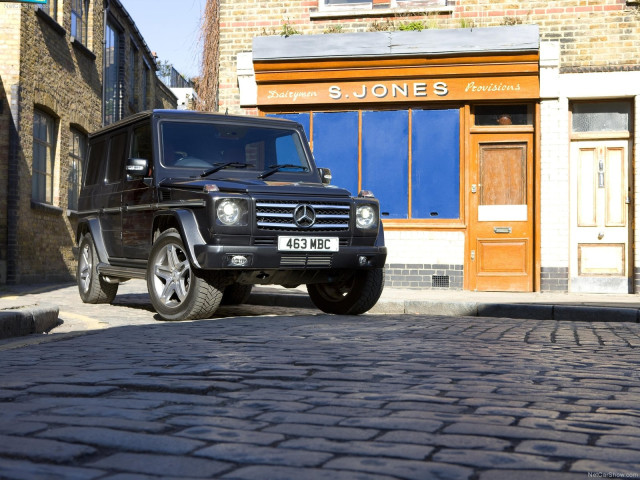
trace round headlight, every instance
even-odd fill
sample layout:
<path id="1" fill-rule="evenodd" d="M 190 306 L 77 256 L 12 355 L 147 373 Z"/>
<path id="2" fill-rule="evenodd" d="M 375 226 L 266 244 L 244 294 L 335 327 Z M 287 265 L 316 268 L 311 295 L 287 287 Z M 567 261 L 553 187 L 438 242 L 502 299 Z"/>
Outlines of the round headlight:
<path id="1" fill-rule="evenodd" d="M 356 208 L 356 223 L 358 228 L 369 228 L 375 225 L 377 221 L 375 209 L 369 205 L 363 205 Z"/>
<path id="2" fill-rule="evenodd" d="M 224 199 L 218 204 L 217 211 L 217 216 L 221 223 L 228 226 L 235 225 L 240 220 L 241 214 L 241 209 L 237 202 L 233 200 L 229 199 Z"/>

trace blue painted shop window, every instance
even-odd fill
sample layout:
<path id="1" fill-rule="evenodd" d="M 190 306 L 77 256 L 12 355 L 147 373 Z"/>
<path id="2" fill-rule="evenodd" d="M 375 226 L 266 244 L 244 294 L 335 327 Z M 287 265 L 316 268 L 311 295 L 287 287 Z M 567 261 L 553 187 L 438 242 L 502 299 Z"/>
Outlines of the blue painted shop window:
<path id="1" fill-rule="evenodd" d="M 363 111 L 362 116 L 362 188 L 373 192 L 380 202 L 380 207 L 384 218 L 404 219 L 408 218 L 408 110 L 400 111 Z"/>
<path id="2" fill-rule="evenodd" d="M 294 121 L 300 123 L 303 127 L 307 137 L 307 139 L 310 139 L 310 113 L 292 113 L 290 114 L 267 114 L 266 117 L 273 117 L 285 119 Z"/>
<path id="3" fill-rule="evenodd" d="M 354 195 L 358 193 L 358 112 L 322 112 L 313 114 L 313 147 L 314 155 L 317 166 L 331 169 L 332 175 L 332 184 L 347 189 Z"/>
<path id="4" fill-rule="evenodd" d="M 459 218 L 460 178 L 460 154 L 459 150 L 460 138 L 459 109 L 448 109 L 444 110 L 412 110 L 412 218 L 420 219 L 431 218 L 455 219 Z"/>

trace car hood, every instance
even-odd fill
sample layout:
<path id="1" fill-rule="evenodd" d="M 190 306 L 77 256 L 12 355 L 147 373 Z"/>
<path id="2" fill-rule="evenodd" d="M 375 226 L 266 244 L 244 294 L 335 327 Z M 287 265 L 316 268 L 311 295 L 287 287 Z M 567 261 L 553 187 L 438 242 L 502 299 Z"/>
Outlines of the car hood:
<path id="1" fill-rule="evenodd" d="M 158 185 L 162 188 L 171 188 L 191 190 L 202 190 L 208 185 L 216 185 L 221 193 L 227 193 L 263 194 L 278 195 L 312 195 L 338 197 L 351 197 L 349 190 L 330 185 L 324 185 L 320 183 L 284 181 L 275 181 L 255 179 L 241 179 L 237 178 L 219 179 L 167 178 Z"/>

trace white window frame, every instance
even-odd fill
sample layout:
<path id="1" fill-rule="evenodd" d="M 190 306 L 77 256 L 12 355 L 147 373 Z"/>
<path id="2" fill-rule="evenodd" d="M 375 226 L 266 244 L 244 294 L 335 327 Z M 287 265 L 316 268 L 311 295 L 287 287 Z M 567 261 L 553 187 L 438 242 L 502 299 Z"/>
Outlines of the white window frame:
<path id="1" fill-rule="evenodd" d="M 447 0 L 393 0 L 389 0 L 389 7 L 393 9 L 400 8 L 412 10 L 428 7 L 443 7 L 447 6 Z M 373 0 L 362 0 L 356 3 L 350 3 L 327 5 L 324 0 L 318 0 L 318 11 L 336 11 L 373 10 Z M 431 4 L 424 4 L 428 1 L 431 1 Z"/>

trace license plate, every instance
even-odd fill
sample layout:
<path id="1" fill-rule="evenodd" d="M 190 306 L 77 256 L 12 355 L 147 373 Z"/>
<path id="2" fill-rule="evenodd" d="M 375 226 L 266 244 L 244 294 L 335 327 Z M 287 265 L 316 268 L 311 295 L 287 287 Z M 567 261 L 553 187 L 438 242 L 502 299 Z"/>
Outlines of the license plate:
<path id="1" fill-rule="evenodd" d="M 312 237 L 290 236 L 280 236 L 278 239 L 278 251 L 300 251 L 307 252 L 311 251 L 318 252 L 337 252 L 339 249 L 339 239 L 336 237 Z"/>

